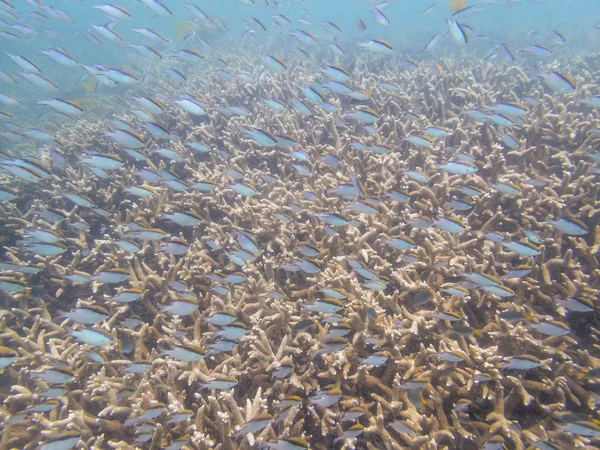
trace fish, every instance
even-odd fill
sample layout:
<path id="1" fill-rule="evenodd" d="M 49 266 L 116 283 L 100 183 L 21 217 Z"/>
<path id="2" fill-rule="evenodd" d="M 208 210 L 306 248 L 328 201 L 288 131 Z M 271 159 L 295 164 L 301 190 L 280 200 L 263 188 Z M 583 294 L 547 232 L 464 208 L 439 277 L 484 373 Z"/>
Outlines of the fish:
<path id="1" fill-rule="evenodd" d="M 506 274 L 501 277 L 501 279 L 505 279 L 520 278 L 527 276 L 528 274 L 532 272 L 532 267 L 527 265 L 523 265 L 516 268 L 515 268 Z"/>
<path id="2" fill-rule="evenodd" d="M 293 369 L 293 365 L 291 364 L 282 364 L 273 372 L 272 377 L 272 378 L 283 379 L 288 377 L 291 373 Z"/>
<path id="3" fill-rule="evenodd" d="M 71 383 L 75 381 L 73 371 L 66 367 L 48 367 L 39 371 L 31 372 L 31 377 L 39 379 L 50 384 L 58 384 L 62 385 Z"/>
<path id="4" fill-rule="evenodd" d="M 558 429 L 562 432 L 575 434 L 581 436 L 596 438 L 600 436 L 600 426 L 594 421 L 577 421 L 573 422 L 564 424 L 559 424 Z"/>
<path id="5" fill-rule="evenodd" d="M 53 434 L 44 439 L 44 441 L 37 447 L 41 450 L 64 450 L 73 448 L 82 438 L 81 433 L 75 430 L 68 430 L 63 432 Z"/>
<path id="6" fill-rule="evenodd" d="M 429 379 L 425 378 L 415 378 L 413 379 L 404 381 L 401 385 L 397 386 L 401 390 L 408 390 L 408 391 L 421 389 L 423 387 L 429 383 Z"/>
<path id="7" fill-rule="evenodd" d="M 53 97 L 52 99 L 42 100 L 38 100 L 37 104 L 45 105 L 51 108 L 60 113 L 64 114 L 68 116 L 77 116 L 81 115 L 84 111 L 81 106 L 76 103 L 72 101 L 58 99 Z"/>
<path id="8" fill-rule="evenodd" d="M 438 46 L 440 42 L 445 35 L 449 33 L 449 32 L 448 28 L 445 28 L 431 37 L 427 42 L 424 47 L 424 51 L 429 51 L 433 49 Z"/>
<path id="9" fill-rule="evenodd" d="M 236 272 L 229 274 L 220 280 L 223 283 L 227 283 L 238 284 L 243 282 L 247 279 L 247 275 L 242 272 Z"/>
<path id="10" fill-rule="evenodd" d="M 234 322 L 229 325 L 224 325 L 221 330 L 214 335 L 215 338 L 224 340 L 225 341 L 235 341 L 245 335 L 248 329 L 246 325 L 240 322 Z"/>
<path id="11" fill-rule="evenodd" d="M 593 108 L 600 108 L 600 96 L 593 96 L 593 97 L 586 99 L 579 99 L 578 102 L 584 104 Z"/>
<path id="12" fill-rule="evenodd" d="M 441 352 L 439 353 L 435 353 L 434 355 L 446 361 L 455 363 L 462 362 L 466 359 L 462 353 L 463 352 Z"/>
<path id="13" fill-rule="evenodd" d="M 469 273 L 461 272 L 460 276 L 462 276 L 469 281 L 481 287 L 486 287 L 499 286 L 501 283 L 500 279 L 492 275 L 486 274 L 473 273 Z"/>
<path id="14" fill-rule="evenodd" d="M 581 236 L 587 234 L 589 231 L 588 227 L 582 222 L 577 219 L 562 218 L 557 220 L 550 220 L 547 222 L 559 231 L 568 235 L 577 236 Z"/>
<path id="15" fill-rule="evenodd" d="M 508 134 L 503 134 L 501 137 L 502 140 L 509 148 L 516 149 L 520 148 L 520 144 L 518 140 L 513 136 Z"/>
<path id="16" fill-rule="evenodd" d="M 553 91 L 560 94 L 565 94 L 574 92 L 576 89 L 576 84 L 573 78 L 570 76 L 561 72 L 553 71 L 548 72 L 538 71 L 537 76 Z"/>
<path id="17" fill-rule="evenodd" d="M 118 240 L 114 242 L 118 247 L 128 252 L 135 253 L 136 253 L 142 250 L 141 246 L 135 242 L 130 240 Z"/>
<path id="18" fill-rule="evenodd" d="M 544 322 L 541 322 L 537 324 L 530 325 L 530 328 L 542 334 L 549 336 L 562 336 L 570 333 L 570 329 L 567 324 L 557 321 L 548 321 Z"/>
<path id="19" fill-rule="evenodd" d="M 101 5 L 96 5 L 92 7 L 98 9 L 106 15 L 109 20 L 127 20 L 131 19 L 131 14 L 124 7 L 116 5 L 109 4 L 105 4 Z"/>
<path id="20" fill-rule="evenodd" d="M 442 138 L 447 137 L 451 130 L 445 127 L 439 126 L 430 126 L 422 130 L 422 134 L 426 135 L 433 138 Z"/>
<path id="21" fill-rule="evenodd" d="M 325 389 L 319 391 L 309 400 L 311 404 L 319 408 L 329 408 L 338 402 L 342 396 L 340 388 L 335 386 L 326 386 Z"/>
<path id="22" fill-rule="evenodd" d="M 129 270 L 121 268 L 113 268 L 106 270 L 102 271 L 96 275 L 93 276 L 93 280 L 100 283 L 111 284 L 117 284 L 127 280 L 129 278 L 130 274 Z"/>
<path id="23" fill-rule="evenodd" d="M 559 299 L 557 302 L 558 304 L 569 311 L 574 312 L 590 312 L 594 310 L 594 304 L 588 299 L 584 297 L 571 297 L 566 299 Z"/>
<path id="24" fill-rule="evenodd" d="M 354 20 L 355 27 L 356 27 L 358 31 L 364 31 L 368 28 L 367 27 L 363 20 L 359 18 L 358 18 Z"/>
<path id="25" fill-rule="evenodd" d="M 168 16 L 172 15 L 170 8 L 160 0 L 138 0 L 147 8 L 156 14 L 162 16 Z"/>
<path id="26" fill-rule="evenodd" d="M 4 369 L 4 368 L 8 367 L 18 360 L 20 356 L 18 351 L 5 346 L 0 346 L 0 369 Z"/>
<path id="27" fill-rule="evenodd" d="M 432 146 L 434 143 L 434 139 L 426 135 L 413 135 L 411 136 L 407 136 L 407 137 L 403 139 L 418 147 L 428 147 Z"/>
<path id="28" fill-rule="evenodd" d="M 27 80 L 33 85 L 41 89 L 49 91 L 58 91 L 59 87 L 54 81 L 47 77 L 41 74 L 37 73 L 23 73 L 19 75 Z"/>
<path id="29" fill-rule="evenodd" d="M 496 124 L 501 126 L 508 127 L 512 126 L 516 124 L 516 120 L 506 114 L 496 113 L 488 116 L 487 119 L 488 120 Z"/>
<path id="30" fill-rule="evenodd" d="M 508 370 L 531 370 L 536 368 L 540 366 L 541 364 L 540 360 L 536 357 L 531 355 L 522 355 L 518 356 L 515 356 L 508 358 L 508 362 L 504 363 L 503 369 Z"/>
<path id="31" fill-rule="evenodd" d="M 147 421 L 154 419 L 158 417 L 166 411 L 166 405 L 160 402 L 154 402 L 153 401 L 154 405 L 145 410 L 141 415 L 135 416 L 131 416 L 126 420 L 123 423 L 125 427 L 130 427 L 135 425 L 140 422 Z"/>
<path id="32" fill-rule="evenodd" d="M 390 22 L 388 18 L 380 9 L 376 8 L 372 8 L 372 13 L 374 20 L 380 24 L 381 25 L 389 25 Z"/>
<path id="33" fill-rule="evenodd" d="M 467 29 L 463 24 L 454 19 L 447 19 L 447 25 L 449 34 L 451 35 L 454 41 L 460 44 L 467 44 L 469 40 Z"/>
<path id="34" fill-rule="evenodd" d="M 94 346 L 102 347 L 112 345 L 114 342 L 114 338 L 111 333 L 103 329 L 94 329 L 83 328 L 76 330 L 72 330 L 69 334 L 74 337 L 78 341 L 82 343 Z"/>
<path id="35" fill-rule="evenodd" d="M 387 55 L 392 53 L 393 51 L 392 47 L 390 43 L 384 40 L 370 40 L 363 42 L 359 43 L 359 46 L 370 52 L 374 53 Z"/>
<path id="36" fill-rule="evenodd" d="M 357 437 L 361 435 L 365 430 L 364 426 L 360 424 L 356 424 L 352 426 L 347 430 L 340 436 L 334 439 L 333 442 L 335 444 L 339 442 L 344 441 L 348 439 L 352 439 Z"/>
<path id="37" fill-rule="evenodd" d="M 203 348 L 193 344 L 185 344 L 181 345 L 175 344 L 177 345 L 173 345 L 171 349 L 163 351 L 159 354 L 168 356 L 175 360 L 183 362 L 190 362 L 197 361 L 202 359 L 206 356 L 206 352 Z"/>
<path id="38" fill-rule="evenodd" d="M 383 365 L 387 362 L 389 358 L 385 352 L 377 352 L 373 354 L 366 358 L 361 359 L 361 364 L 364 365 L 373 366 L 375 367 Z"/>
<path id="39" fill-rule="evenodd" d="M 63 48 L 57 47 L 53 47 L 47 50 L 43 50 L 39 53 L 46 56 L 56 62 L 66 67 L 77 67 L 80 65 L 76 60 L 68 51 Z"/>
<path id="40" fill-rule="evenodd" d="M 285 439 L 280 439 L 276 442 L 265 442 L 261 444 L 261 449 L 286 450 L 305 450 L 309 449 L 309 443 L 301 438 L 292 437 Z"/>
<path id="41" fill-rule="evenodd" d="M 173 102 L 180 106 L 187 112 L 195 116 L 203 116 L 207 114 L 206 108 L 206 104 L 201 100 L 193 98 L 182 98 Z"/>
<path id="42" fill-rule="evenodd" d="M 270 424 L 273 420 L 273 415 L 266 413 L 260 414 L 252 418 L 252 419 L 245 423 L 243 427 L 239 430 L 235 432 L 233 436 L 234 440 L 238 439 L 249 433 L 255 433 L 263 429 Z"/>
<path id="43" fill-rule="evenodd" d="M 429 217 L 423 216 L 417 216 L 417 217 L 406 220 L 407 223 L 416 228 L 421 229 L 426 229 L 432 226 L 434 222 Z"/>
<path id="44" fill-rule="evenodd" d="M 204 320 L 212 325 L 217 326 L 226 326 L 231 324 L 236 321 L 236 315 L 232 313 L 228 312 L 221 312 L 212 315 Z"/>
<path id="45" fill-rule="evenodd" d="M 239 130 L 242 131 L 244 135 L 258 143 L 266 147 L 273 147 L 278 145 L 277 138 L 273 135 L 266 131 L 256 128 L 246 128 L 244 127 Z"/>
<path id="46" fill-rule="evenodd" d="M 132 28 L 131 31 L 138 34 L 146 39 L 151 42 L 156 43 L 167 43 L 171 41 L 165 38 L 158 32 L 152 29 L 144 28 Z"/>
<path id="47" fill-rule="evenodd" d="M 513 183 L 507 182 L 500 182 L 491 185 L 493 188 L 501 193 L 509 195 L 519 195 L 523 192 L 522 191 L 520 187 Z"/>
<path id="48" fill-rule="evenodd" d="M 115 141 L 118 144 L 126 148 L 133 149 L 139 149 L 144 147 L 145 145 L 143 138 L 140 135 L 133 131 L 125 130 L 116 130 L 112 132 L 105 132 L 105 136 L 109 137 Z"/>
<path id="49" fill-rule="evenodd" d="M 463 319 L 460 315 L 460 314 L 447 311 L 445 312 L 439 312 L 431 315 L 431 317 L 440 320 L 446 320 L 450 322 L 459 321 Z"/>
<path id="50" fill-rule="evenodd" d="M 4 53 L 18 66 L 24 71 L 28 73 L 40 73 L 41 71 L 38 65 L 29 59 L 20 55 L 9 52 Z"/>
<path id="51" fill-rule="evenodd" d="M 346 206 L 345 208 L 357 213 L 369 215 L 378 213 L 379 211 L 377 204 L 367 200 L 360 200 Z"/>
<path id="52" fill-rule="evenodd" d="M 186 296 L 180 296 L 180 297 L 172 301 L 167 305 L 161 308 L 161 312 L 170 314 L 174 315 L 183 316 L 189 315 L 198 309 L 199 303 L 197 299 L 192 297 Z"/>
<path id="53" fill-rule="evenodd" d="M 330 226 L 339 227 L 343 227 L 349 225 L 350 221 L 346 220 L 345 218 L 338 214 L 332 213 L 316 213 L 312 215 L 316 218 Z"/>
<path id="54" fill-rule="evenodd" d="M 499 244 L 503 247 L 508 250 L 516 253 L 523 256 L 536 256 L 542 254 L 538 246 L 530 242 L 500 242 Z"/>
<path id="55" fill-rule="evenodd" d="M 212 149 L 207 145 L 203 143 L 199 142 L 193 142 L 189 141 L 185 143 L 185 144 L 197 152 L 202 153 L 208 153 L 212 151 Z"/>
<path id="56" fill-rule="evenodd" d="M 41 229 L 31 229 L 26 231 L 25 237 L 34 239 L 40 242 L 49 243 L 61 242 L 65 240 L 58 232 L 51 230 Z"/>
<path id="57" fill-rule="evenodd" d="M 416 243 L 411 238 L 407 237 L 396 237 L 398 238 L 393 238 L 383 241 L 388 245 L 393 248 L 399 250 L 408 250 L 412 249 L 416 247 Z"/>
<path id="58" fill-rule="evenodd" d="M 234 183 L 227 186 L 238 194 L 245 197 L 251 197 L 258 194 L 258 191 L 256 187 L 250 183 L 245 182 L 243 183 Z"/>
<path id="59" fill-rule="evenodd" d="M 525 320 L 532 320 L 533 318 L 532 316 L 528 315 L 526 315 L 518 311 L 509 310 L 505 310 L 498 314 L 498 317 L 504 320 L 506 320 L 510 322 L 517 322 Z"/>
<path id="60" fill-rule="evenodd" d="M 467 227 L 460 219 L 451 217 L 443 217 L 433 222 L 433 224 L 443 230 L 452 233 L 460 233 L 467 230 Z"/>
<path id="61" fill-rule="evenodd" d="M 526 115 L 530 112 L 528 107 L 525 104 L 521 104 L 512 102 L 504 102 L 502 103 L 498 103 L 492 106 L 487 106 L 486 109 L 491 112 L 504 115 L 513 118 L 520 117 Z"/>
<path id="62" fill-rule="evenodd" d="M 142 185 L 138 186 L 130 186 L 123 189 L 126 192 L 134 196 L 142 198 L 146 198 L 150 197 L 154 195 L 156 191 L 152 188 L 148 186 Z"/>
<path id="63" fill-rule="evenodd" d="M 353 119 L 365 124 L 373 124 L 379 120 L 379 114 L 375 111 L 369 108 L 366 108 L 358 110 L 346 114 L 345 117 Z"/>
<path id="64" fill-rule="evenodd" d="M 463 200 L 455 199 L 451 201 L 444 205 L 458 211 L 467 211 L 473 208 L 474 204 L 467 200 Z"/>
<path id="65" fill-rule="evenodd" d="M 167 233 L 160 229 L 151 229 L 139 228 L 141 229 L 132 230 L 122 236 L 126 238 L 137 239 L 141 240 L 154 241 L 161 240 L 167 237 Z"/>
<path id="66" fill-rule="evenodd" d="M 490 286 L 482 286 L 482 289 L 486 291 L 487 292 L 500 297 L 511 297 L 515 295 L 515 292 L 511 289 L 506 286 L 500 285 L 494 285 Z"/>
<path id="67" fill-rule="evenodd" d="M 67 247 L 61 242 L 46 243 L 40 242 L 23 242 L 23 251 L 37 255 L 42 256 L 57 256 L 62 254 L 67 251 Z"/>
<path id="68" fill-rule="evenodd" d="M 108 40 L 115 43 L 123 43 L 124 41 L 118 32 L 116 32 L 113 28 L 114 25 L 111 23 L 107 25 L 98 25 L 92 24 L 90 29 L 87 30 L 90 31 L 92 29 L 98 33 L 99 35 Z M 91 41 L 93 39 L 89 38 L 87 39 Z"/>
<path id="69" fill-rule="evenodd" d="M 217 186 L 215 181 L 211 180 L 205 180 L 197 183 L 191 186 L 191 189 L 200 190 L 198 191 L 206 192 L 210 192 L 214 190 Z"/>
<path id="70" fill-rule="evenodd" d="M 322 22 L 322 26 L 323 24 L 324 28 L 328 30 L 328 31 L 340 33 L 342 32 L 342 29 L 334 22 L 327 20 L 323 21 Z"/>
<path id="71" fill-rule="evenodd" d="M 122 158 L 117 155 L 113 154 L 84 154 L 83 156 L 79 156 L 79 161 L 81 164 L 85 164 L 92 167 L 107 170 L 115 170 L 120 168 L 124 165 Z"/>
<path id="72" fill-rule="evenodd" d="M 344 304 L 341 300 L 333 298 L 327 298 L 322 300 L 319 300 L 311 304 L 306 304 L 302 305 L 303 308 L 310 311 L 324 313 L 336 313 L 344 308 Z"/>
<path id="73" fill-rule="evenodd" d="M 124 370 L 125 373 L 131 373 L 138 374 L 147 372 L 150 368 L 152 364 L 151 362 L 147 361 L 138 361 L 140 362 L 135 362 L 128 364 L 126 368 Z"/>
<path id="74" fill-rule="evenodd" d="M 199 225 L 203 219 L 196 212 L 192 211 L 187 212 L 175 212 L 171 214 L 162 214 L 161 218 L 172 222 L 184 227 L 193 227 Z"/>
<path id="75" fill-rule="evenodd" d="M 188 410 L 184 409 L 178 412 L 173 414 L 167 423 L 170 424 L 174 424 L 183 422 L 190 419 L 193 415 L 194 414 L 192 410 Z"/>
<path id="76" fill-rule="evenodd" d="M 321 68 L 321 72 L 327 77 L 332 80 L 340 82 L 347 82 L 350 80 L 351 76 L 347 69 L 341 66 L 327 65 Z"/>
<path id="77" fill-rule="evenodd" d="M 287 66 L 285 62 L 281 58 L 269 55 L 261 57 L 262 63 L 269 69 L 275 72 L 283 72 L 287 71 Z"/>
<path id="78" fill-rule="evenodd" d="M 347 345 L 347 339 L 343 337 L 334 337 L 327 340 L 321 348 L 317 350 L 313 351 L 311 355 L 313 359 L 320 355 L 330 353 L 334 353 L 342 351 Z"/>
<path id="79" fill-rule="evenodd" d="M 413 425 L 411 425 L 406 421 L 397 420 L 393 422 L 391 422 L 388 426 L 390 427 L 399 433 L 404 433 L 410 436 L 414 435 L 418 432 L 417 431 Z"/>
<path id="80" fill-rule="evenodd" d="M 566 42 L 566 40 L 563 34 L 560 32 L 556 30 L 552 30 L 550 33 L 549 38 L 555 42 L 561 44 Z"/>
<path id="81" fill-rule="evenodd" d="M 210 390 L 228 390 L 232 389 L 236 386 L 238 382 L 235 378 L 220 376 L 222 377 L 217 377 L 212 380 L 205 383 L 199 383 L 200 389 L 203 390 L 205 389 Z"/>
<path id="82" fill-rule="evenodd" d="M 384 194 L 384 196 L 395 202 L 406 202 L 411 199 L 409 194 L 405 192 L 392 191 Z"/>
<path id="83" fill-rule="evenodd" d="M 100 306 L 96 305 L 92 305 L 88 306 L 83 306 L 76 309 L 70 312 L 66 312 L 59 315 L 58 317 L 65 317 L 75 322 L 80 323 L 86 325 L 92 325 L 102 321 L 108 319 L 109 313 L 106 309 Z"/>

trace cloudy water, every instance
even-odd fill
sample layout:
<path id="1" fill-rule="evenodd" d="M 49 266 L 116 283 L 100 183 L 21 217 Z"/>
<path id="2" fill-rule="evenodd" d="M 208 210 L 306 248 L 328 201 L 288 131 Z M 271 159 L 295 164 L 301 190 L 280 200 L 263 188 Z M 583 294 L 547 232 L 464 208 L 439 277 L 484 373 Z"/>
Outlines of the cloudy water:
<path id="1" fill-rule="evenodd" d="M 600 443 L 600 371 L 598 290 L 600 134 L 600 3 L 590 0 L 443 0 L 433 1 L 285 0 L 159 1 L 0 0 L 0 449 L 405 449 L 554 449 L 597 448 Z"/>

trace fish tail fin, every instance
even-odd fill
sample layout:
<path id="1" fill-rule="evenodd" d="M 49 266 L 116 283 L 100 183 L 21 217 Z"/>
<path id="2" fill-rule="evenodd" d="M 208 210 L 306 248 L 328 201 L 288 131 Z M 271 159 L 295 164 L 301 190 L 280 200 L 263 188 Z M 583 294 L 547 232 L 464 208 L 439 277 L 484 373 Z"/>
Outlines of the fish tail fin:
<path id="1" fill-rule="evenodd" d="M 423 390 L 420 390 L 419 393 L 419 397 L 423 405 L 428 405 L 429 403 L 429 401 L 424 397 Z"/>

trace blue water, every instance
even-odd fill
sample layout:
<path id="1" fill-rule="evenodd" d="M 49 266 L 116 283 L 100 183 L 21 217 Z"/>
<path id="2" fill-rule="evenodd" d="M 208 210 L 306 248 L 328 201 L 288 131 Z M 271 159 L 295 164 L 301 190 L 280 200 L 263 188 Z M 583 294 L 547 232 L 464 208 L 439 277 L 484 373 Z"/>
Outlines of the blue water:
<path id="1" fill-rule="evenodd" d="M 431 55 L 424 52 L 423 47 L 430 37 L 444 28 L 451 11 L 445 1 L 439 0 L 438 5 L 429 15 L 422 12 L 432 2 L 422 1 L 389 3 L 383 10 L 390 20 L 390 25 L 382 26 L 374 21 L 368 2 L 336 0 L 324 1 L 283 2 L 281 7 L 266 6 L 259 0 L 255 6 L 244 5 L 235 0 L 224 0 L 220 2 L 195 2 L 209 14 L 219 16 L 228 24 L 229 32 L 210 43 L 218 46 L 220 41 L 234 47 L 244 41 L 243 33 L 247 27 L 246 16 L 256 17 L 267 25 L 268 31 L 256 30 L 257 44 L 275 36 L 279 45 L 288 45 L 294 41 L 289 35 L 290 30 L 305 29 L 316 35 L 323 44 L 332 38 L 318 24 L 323 20 L 330 20 L 339 25 L 343 32 L 334 39 L 350 50 L 360 39 L 386 39 L 394 46 L 396 57 L 407 55 L 416 60 L 429 59 Z M 500 42 L 510 42 L 517 48 L 534 43 L 547 44 L 547 35 L 553 30 L 558 30 L 568 39 L 565 47 L 594 49 L 598 46 L 600 32 L 595 28 L 600 9 L 600 4 L 593 0 L 548 0 L 539 4 L 523 1 L 509 7 L 501 1 L 496 4 L 482 3 L 484 11 L 464 20 L 473 28 L 470 39 L 475 49 L 483 51 Z M 80 34 L 93 24 L 100 25 L 109 22 L 99 10 L 92 7 L 103 2 L 55 2 L 49 1 L 45 3 L 63 10 L 73 17 L 75 23 L 64 23 L 51 19 L 46 23 L 35 23 L 29 14 L 31 7 L 24 2 L 15 3 L 15 10 L 19 19 L 17 23 L 25 23 L 38 29 L 37 35 L 22 42 L 3 40 L 2 50 L 11 51 L 31 59 L 39 64 L 44 74 L 52 79 L 68 79 L 70 84 L 76 72 L 65 70 L 45 57 L 38 55 L 38 51 L 53 45 L 64 47 L 82 64 L 100 64 L 134 66 L 139 55 L 122 45 L 104 41 L 100 46 L 92 45 Z M 168 2 L 173 14 L 168 17 L 158 16 L 136 1 L 127 1 L 122 4 L 133 16 L 131 20 L 118 23 L 115 28 L 127 42 L 147 43 L 130 29 L 138 26 L 154 29 L 173 41 L 171 47 L 195 48 L 204 51 L 197 42 L 177 43 L 175 39 L 175 22 L 183 22 L 190 19 L 190 15 L 181 2 Z M 453 45 L 442 45 L 443 51 L 433 53 L 437 57 L 447 56 L 469 50 Z M 274 13 L 284 13 L 293 21 L 283 29 L 274 24 L 271 17 Z M 4 93 L 27 94 L 30 88 L 26 82 L 16 87 L 0 87 Z M 4 55 L 0 60 L 0 69 L 12 73 L 20 71 Z M 358 18 L 363 19 L 368 29 L 360 34 L 353 23 Z M 57 40 L 49 39 L 39 28 L 49 28 L 61 37 Z M 301 25 L 295 21 L 305 16 L 313 22 L 312 26 Z M 475 7 L 481 3 L 468 2 Z M 487 37 L 476 37 L 483 34 Z"/>

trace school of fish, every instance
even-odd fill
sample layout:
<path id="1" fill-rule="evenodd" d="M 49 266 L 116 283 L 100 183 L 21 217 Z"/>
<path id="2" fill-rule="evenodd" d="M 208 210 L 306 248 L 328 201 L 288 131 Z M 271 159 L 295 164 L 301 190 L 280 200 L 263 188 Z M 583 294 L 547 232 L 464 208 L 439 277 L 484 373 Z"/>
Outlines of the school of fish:
<path id="1" fill-rule="evenodd" d="M 411 52 L 376 36 L 402 13 L 403 2 L 366 2 L 372 17 L 358 17 L 350 27 L 320 18 L 291 0 L 231 0 L 225 3 L 246 21 L 244 30 L 232 30 L 216 3 L 205 1 L 130 0 L 117 3 L 0 0 L 0 290 L 0 449 L 144 449 L 541 449 L 600 448 L 600 343 L 599 286 L 600 60 L 597 54 L 579 54 L 561 30 L 535 30 L 520 42 L 499 42 L 468 22 L 493 15 L 494 8 L 544 7 L 544 0 L 451 1 L 423 2 L 422 14 L 440 18 L 439 32 Z M 100 62 L 111 52 L 118 56 L 111 67 Z M 159 26 L 141 26 L 136 14 Z"/>

